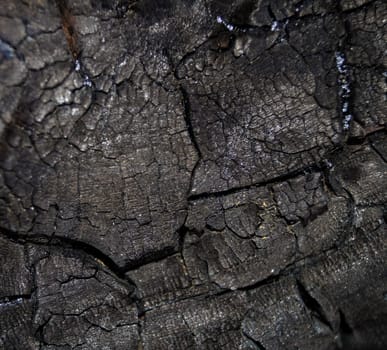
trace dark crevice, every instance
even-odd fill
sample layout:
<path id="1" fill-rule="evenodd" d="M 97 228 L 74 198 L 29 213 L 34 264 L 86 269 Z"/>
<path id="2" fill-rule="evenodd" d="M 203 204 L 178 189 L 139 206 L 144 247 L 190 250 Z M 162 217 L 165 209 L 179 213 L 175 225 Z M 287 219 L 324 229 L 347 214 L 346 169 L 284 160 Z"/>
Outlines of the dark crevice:
<path id="1" fill-rule="evenodd" d="M 344 187 L 342 187 L 343 192 L 347 198 L 348 200 L 348 217 L 347 215 L 348 220 L 347 222 L 349 226 L 346 235 L 347 237 L 352 234 L 355 234 L 356 230 L 356 202 L 351 192 Z"/>
<path id="2" fill-rule="evenodd" d="M 341 3 L 340 1 L 337 1 L 337 5 L 339 6 L 340 10 L 341 13 L 346 14 L 356 13 L 367 10 L 370 7 L 378 0 L 373 0 L 375 1 L 369 1 L 364 3 L 364 4 L 356 6 L 353 8 L 345 10 L 342 8 Z"/>
<path id="3" fill-rule="evenodd" d="M 374 144 L 370 143 L 370 145 L 372 149 L 377 155 L 384 163 L 387 163 L 387 156 L 386 158 L 385 154 L 381 153 L 379 149 L 377 147 L 376 148 Z"/>
<path id="4" fill-rule="evenodd" d="M 143 341 L 142 337 L 143 327 L 143 323 L 145 318 L 145 314 L 146 310 L 143 302 L 141 298 L 139 298 L 136 294 L 135 299 L 135 303 L 137 310 L 137 319 L 138 335 L 139 339 L 138 340 L 138 350 L 143 349 Z M 137 292 L 137 287 L 136 290 Z"/>
<path id="5" fill-rule="evenodd" d="M 366 137 L 371 136 L 368 138 L 370 146 L 378 153 L 385 162 L 387 161 L 387 155 L 382 153 L 380 149 L 379 151 L 380 146 L 382 146 L 387 138 L 387 125 L 385 126 L 376 128 L 368 129 L 368 131 L 373 131 L 366 134 Z"/>
<path id="6" fill-rule="evenodd" d="M 198 156 L 198 158 L 191 172 L 190 182 L 187 194 L 189 198 L 189 195 L 193 187 L 196 170 L 200 163 L 202 156 L 199 145 L 197 141 L 194 133 L 194 129 L 192 123 L 192 112 L 189 97 L 187 92 L 184 87 L 181 85 L 179 86 L 182 97 L 182 101 L 184 109 L 184 119 L 187 127 L 187 131 L 192 144 Z"/>
<path id="7" fill-rule="evenodd" d="M 87 243 L 69 238 L 65 237 L 52 237 L 44 235 L 32 235 L 20 234 L 7 229 L 0 227 L 0 234 L 15 242 L 22 244 L 30 243 L 32 244 L 46 246 L 60 247 L 65 249 L 68 248 L 83 252 L 87 255 L 92 257 L 96 260 L 101 262 L 118 277 L 121 279 L 126 279 L 124 274 L 124 270 L 115 263 L 112 259 L 97 248 Z"/>
<path id="8" fill-rule="evenodd" d="M 354 332 L 351 326 L 349 325 L 343 312 L 340 308 L 339 311 L 339 318 L 340 322 L 339 331 L 339 344 L 338 348 L 341 350 L 366 350 L 363 346 L 357 343 Z M 372 348 L 367 348 L 367 350 L 368 350 Z"/>
<path id="9" fill-rule="evenodd" d="M 196 171 L 201 163 L 201 158 L 199 158 L 196 162 L 191 172 L 190 181 L 187 193 L 187 199 L 188 201 L 192 199 L 191 196 L 192 198 L 191 192 L 192 194 L 192 189 L 194 188 L 194 184 Z"/>
<path id="10" fill-rule="evenodd" d="M 340 195 L 340 191 L 341 187 L 338 183 L 336 179 L 331 175 L 330 170 L 331 169 L 326 169 L 323 173 L 323 177 L 326 188 L 328 190 L 337 197 L 341 196 Z"/>
<path id="11" fill-rule="evenodd" d="M 44 336 L 44 329 L 48 323 L 49 323 L 52 317 L 52 315 L 50 315 L 44 322 L 37 327 L 34 333 L 35 338 L 41 343 L 41 349 L 43 344 L 45 346 L 50 345 L 45 341 Z"/>
<path id="12" fill-rule="evenodd" d="M 257 350 L 266 350 L 266 348 L 262 345 L 263 344 L 253 338 L 244 331 L 242 329 L 242 332 L 243 336 L 244 336 L 251 342 L 253 343 Z"/>
<path id="13" fill-rule="evenodd" d="M 255 290 L 256 289 L 263 286 L 269 285 L 275 283 L 279 281 L 281 277 L 285 276 L 287 273 L 283 271 L 275 275 L 272 275 L 257 282 L 253 284 L 249 285 L 245 287 L 238 288 L 238 290 L 243 291 Z"/>
<path id="14" fill-rule="evenodd" d="M 139 315 L 138 332 L 138 346 L 137 350 L 142 350 L 144 349 L 143 342 L 142 331 L 143 333 L 143 325 L 145 312 L 143 312 L 142 315 Z"/>
<path id="15" fill-rule="evenodd" d="M 179 301 L 184 300 L 194 299 L 202 297 L 207 298 L 215 296 L 225 295 L 233 293 L 254 291 L 262 287 L 277 283 L 288 276 L 292 276 L 296 275 L 306 266 L 315 266 L 331 252 L 336 252 L 341 250 L 348 241 L 344 239 L 339 242 L 315 255 L 302 256 L 302 258 L 294 260 L 285 267 L 276 273 L 247 286 L 234 289 L 225 288 L 217 286 L 219 289 L 211 293 L 203 293 L 196 295 L 179 299 Z M 314 316 L 321 322 L 325 324 L 331 331 L 333 328 L 327 318 L 319 303 L 312 297 L 313 303 L 317 303 L 317 309 L 321 309 L 321 313 L 314 312 Z M 344 322 L 344 329 L 348 332 L 349 327 L 345 326 L 346 322 Z M 207 263 L 205 260 L 199 259 L 203 261 Z M 303 300 L 305 305 L 306 305 L 304 298 Z M 312 309 L 309 306 L 308 309 Z"/>
<path id="16" fill-rule="evenodd" d="M 297 278 L 296 280 L 296 284 L 301 298 L 306 307 L 311 311 L 311 314 L 324 324 L 329 327 L 330 330 L 333 330 L 332 326 L 329 321 L 323 309 L 320 304 L 307 290 L 301 282 Z"/>
<path id="17" fill-rule="evenodd" d="M 362 135 L 356 136 L 350 136 L 347 143 L 350 145 L 360 145 L 364 143 L 369 137 L 375 134 L 381 133 L 385 133 L 387 130 L 386 126 L 375 126 L 371 127 L 365 128 L 364 127 Z"/>
<path id="18" fill-rule="evenodd" d="M 84 242 L 79 241 L 64 237 L 52 237 L 41 235 L 30 236 L 16 233 L 10 230 L 4 228 L 0 228 L 0 235 L 4 236 L 14 242 L 21 244 L 26 244 L 28 243 L 37 245 L 59 247 L 63 249 L 71 249 L 78 251 L 91 257 L 105 266 L 120 280 L 127 284 L 131 285 L 134 289 L 130 292 L 130 297 L 136 305 L 138 317 L 140 318 L 144 313 L 144 306 L 142 301 L 139 297 L 137 293 L 138 290 L 135 282 L 125 275 L 125 268 L 118 266 L 111 258 L 95 247 Z M 4 298 L 4 302 L 13 302 L 19 298 L 30 299 L 32 295 L 16 295 L 14 296 Z M 36 334 L 37 338 L 43 343 L 43 326 L 37 329 Z"/>
<path id="19" fill-rule="evenodd" d="M 273 22 L 276 21 L 277 21 L 277 19 L 274 13 L 270 4 L 267 6 L 267 10 L 270 17 Z"/>
<path id="20" fill-rule="evenodd" d="M 148 310 L 145 307 L 143 303 L 140 299 L 138 299 L 139 301 L 140 302 L 136 303 L 137 309 L 137 316 L 139 320 L 139 321 L 143 318 L 145 314 Z"/>
<path id="21" fill-rule="evenodd" d="M 155 263 L 164 260 L 164 259 L 173 255 L 177 253 L 177 251 L 176 246 L 169 246 L 158 251 L 146 253 L 140 258 L 134 261 L 130 262 L 129 262 L 123 266 L 121 270 L 126 273 L 127 272 L 134 270 L 144 265 L 151 263 Z"/>
<path id="22" fill-rule="evenodd" d="M 175 246 L 167 247 L 157 252 L 153 252 L 145 254 L 139 259 L 120 266 L 115 263 L 110 257 L 97 248 L 85 242 L 84 242 L 66 237 L 53 237 L 45 235 L 36 234 L 32 235 L 20 234 L 1 227 L 0 230 L 0 234 L 15 242 L 22 244 L 29 243 L 37 245 L 59 247 L 66 249 L 68 248 L 80 251 L 92 257 L 96 260 L 99 261 L 115 274 L 119 279 L 128 280 L 125 274 L 127 272 L 148 263 L 160 261 L 174 254 L 178 251 Z M 129 282 L 134 285 L 130 280 Z"/>
<path id="23" fill-rule="evenodd" d="M 184 242 L 187 235 L 189 231 L 189 229 L 184 225 L 182 225 L 182 227 L 178 229 L 177 233 L 178 233 L 179 236 L 178 247 L 179 252 L 182 252 L 184 247 Z"/>
<path id="24" fill-rule="evenodd" d="M 353 136 L 349 135 L 347 142 L 348 145 L 360 145 L 364 144 L 365 140 L 365 137 L 363 136 Z"/>
<path id="25" fill-rule="evenodd" d="M 240 192 L 240 191 L 247 190 L 257 187 L 261 187 L 287 181 L 299 176 L 303 175 L 306 173 L 322 172 L 324 165 L 314 164 L 303 167 L 298 170 L 292 171 L 286 174 L 277 176 L 270 179 L 242 186 L 235 187 L 225 190 L 214 192 L 205 192 L 197 194 L 193 194 L 188 197 L 188 200 L 193 201 L 202 199 L 222 197 L 228 195 Z"/>
<path id="26" fill-rule="evenodd" d="M 344 314 L 341 309 L 339 309 L 340 327 L 340 333 L 343 334 L 352 334 L 353 332 L 353 330 L 348 323 L 346 319 Z"/>
<path id="27" fill-rule="evenodd" d="M 194 146 L 199 158 L 201 158 L 201 152 L 197 141 L 195 136 L 194 131 L 192 124 L 191 117 L 192 117 L 190 101 L 188 95 L 188 94 L 184 87 L 180 85 L 180 90 L 182 95 L 182 99 L 184 108 L 184 117 L 186 124 L 188 133 L 192 143 Z"/>

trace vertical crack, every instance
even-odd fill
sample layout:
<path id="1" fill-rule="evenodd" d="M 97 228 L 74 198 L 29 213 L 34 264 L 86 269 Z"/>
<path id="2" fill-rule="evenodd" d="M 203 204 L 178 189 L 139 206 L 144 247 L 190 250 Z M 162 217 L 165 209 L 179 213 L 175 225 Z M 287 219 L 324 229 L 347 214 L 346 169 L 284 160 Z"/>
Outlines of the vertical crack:
<path id="1" fill-rule="evenodd" d="M 342 310 L 340 309 L 339 308 L 340 324 L 340 332 L 343 334 L 348 334 L 348 335 L 353 333 L 353 331 L 349 324 L 348 323 Z"/>
<path id="2" fill-rule="evenodd" d="M 202 158 L 202 153 L 201 153 L 199 145 L 195 136 L 193 127 L 192 122 L 192 111 L 190 101 L 187 92 L 184 87 L 180 84 L 179 88 L 182 96 L 182 101 L 184 109 L 184 119 L 187 127 L 187 131 L 192 144 L 198 156 L 198 158 L 192 170 L 191 175 L 189 187 L 188 191 L 187 196 L 189 196 L 191 192 L 193 187 L 196 170 Z"/>
<path id="3" fill-rule="evenodd" d="M 138 342 L 138 346 L 137 350 L 142 350 L 144 349 L 143 342 L 142 334 L 143 328 L 143 324 L 145 321 L 145 312 L 140 313 L 138 315 L 138 337 L 139 335 Z"/>
<path id="4" fill-rule="evenodd" d="M 338 347 L 341 349 L 353 349 L 355 344 L 356 344 L 356 340 L 354 343 L 354 334 L 353 330 L 349 324 L 348 323 L 342 310 L 340 308 L 339 310 L 339 314 L 340 324 L 339 328 Z"/>
<path id="5" fill-rule="evenodd" d="M 178 251 L 182 254 L 184 246 L 184 242 L 187 234 L 189 231 L 187 227 L 186 227 L 184 223 L 177 231 L 178 235 Z"/>
<path id="6" fill-rule="evenodd" d="M 191 111 L 191 107 L 189 99 L 188 94 L 184 87 L 180 85 L 180 90 L 182 95 L 182 99 L 184 108 L 184 117 L 186 124 L 188 133 L 191 141 L 199 157 L 200 159 L 202 155 L 197 141 L 194 132 L 191 119 L 192 115 Z"/>

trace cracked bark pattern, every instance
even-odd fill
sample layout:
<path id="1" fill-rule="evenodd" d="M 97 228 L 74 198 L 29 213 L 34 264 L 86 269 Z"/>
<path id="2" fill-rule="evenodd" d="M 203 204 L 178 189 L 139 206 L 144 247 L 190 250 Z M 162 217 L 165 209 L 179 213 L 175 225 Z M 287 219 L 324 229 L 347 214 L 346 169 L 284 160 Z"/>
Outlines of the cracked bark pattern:
<path id="1" fill-rule="evenodd" d="M 91 0 L 0 0 L 0 349 L 368 349 L 384 349 L 387 345 L 386 201 L 387 197 L 386 74 L 386 5 L 383 1 L 351 0 L 332 1 L 260 0 L 215 1 Z"/>

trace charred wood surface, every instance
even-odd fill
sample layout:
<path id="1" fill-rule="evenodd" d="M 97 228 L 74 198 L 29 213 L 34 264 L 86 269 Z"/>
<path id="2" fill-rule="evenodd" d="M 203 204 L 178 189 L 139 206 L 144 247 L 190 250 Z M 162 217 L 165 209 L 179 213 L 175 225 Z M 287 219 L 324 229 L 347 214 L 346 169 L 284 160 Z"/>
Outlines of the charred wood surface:
<path id="1" fill-rule="evenodd" d="M 309 349 L 387 349 L 387 231 L 386 36 L 387 6 L 385 1 L 349 0 L 238 0 L 234 1 L 196 0 L 0 0 L 0 348 L 22 350 L 119 349 L 150 350 L 179 349 Z"/>

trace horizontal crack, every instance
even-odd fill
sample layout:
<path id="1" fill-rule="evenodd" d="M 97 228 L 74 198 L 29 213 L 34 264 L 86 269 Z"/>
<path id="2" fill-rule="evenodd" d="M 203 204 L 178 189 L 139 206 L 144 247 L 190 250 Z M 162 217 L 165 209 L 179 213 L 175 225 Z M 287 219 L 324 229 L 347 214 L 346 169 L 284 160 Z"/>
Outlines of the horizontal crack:
<path id="1" fill-rule="evenodd" d="M 0 234 L 18 243 L 22 244 L 29 243 L 37 245 L 49 246 L 53 246 L 65 248 L 69 248 L 77 250 L 82 252 L 90 256 L 95 260 L 100 262 L 110 270 L 118 277 L 121 279 L 127 279 L 122 268 L 119 267 L 112 259 L 97 248 L 87 243 L 69 238 L 65 237 L 52 237 L 45 235 L 36 235 L 32 236 L 24 234 L 20 234 L 4 228 L 0 226 Z"/>
<path id="2" fill-rule="evenodd" d="M 214 192 L 205 192 L 191 195 L 187 198 L 190 201 L 209 198 L 215 198 L 237 193 L 241 191 L 246 190 L 257 187 L 261 187 L 282 182 L 290 180 L 298 176 L 303 175 L 307 172 L 309 173 L 322 172 L 326 166 L 323 161 L 321 165 L 317 164 L 308 165 L 298 170 L 293 171 L 288 173 L 284 175 L 280 175 L 270 179 L 242 186 L 230 188 L 230 189 Z"/>
<path id="3" fill-rule="evenodd" d="M 144 314 L 144 308 L 143 303 L 137 292 L 138 290 L 137 285 L 129 277 L 125 275 L 125 269 L 118 266 L 112 259 L 95 247 L 84 242 L 79 241 L 64 237 L 51 237 L 43 235 L 34 236 L 34 237 L 17 233 L 7 229 L 0 227 L 0 235 L 18 243 L 23 244 L 29 243 L 37 245 L 50 246 L 73 249 L 81 252 L 91 257 L 98 262 L 101 263 L 121 281 L 132 286 L 134 289 L 131 294 L 131 298 L 135 304 L 137 309 L 137 313 L 139 318 Z M 19 295 L 7 297 L 0 299 L 0 303 L 9 303 L 17 301 L 19 298 L 26 299 L 30 299 L 31 295 Z"/>

